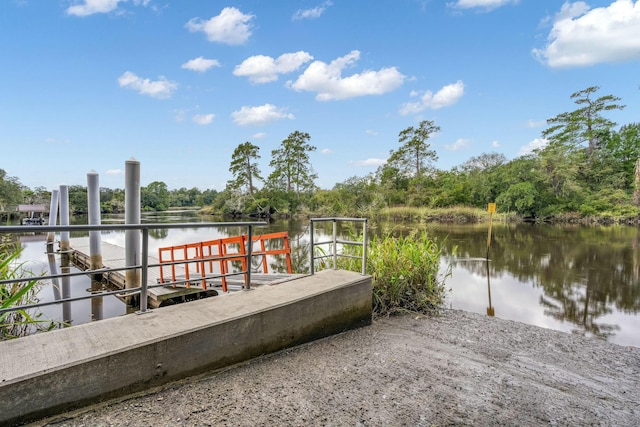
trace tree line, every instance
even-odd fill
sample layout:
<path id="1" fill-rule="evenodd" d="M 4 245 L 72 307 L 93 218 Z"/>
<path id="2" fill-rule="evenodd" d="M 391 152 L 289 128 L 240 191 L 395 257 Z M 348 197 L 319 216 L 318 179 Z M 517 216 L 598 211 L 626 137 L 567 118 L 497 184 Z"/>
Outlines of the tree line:
<path id="1" fill-rule="evenodd" d="M 425 120 L 398 133 L 398 149 L 391 149 L 387 161 L 374 172 L 365 176 L 353 176 L 329 189 L 320 189 L 314 184 L 317 177 L 310 161 L 310 153 L 316 150 L 308 133 L 294 130 L 271 154 L 270 172 L 265 176 L 258 166 L 260 147 L 248 141 L 239 144 L 232 154 L 229 167 L 232 176 L 223 191 L 191 189 L 169 190 L 164 182 L 154 182 L 141 189 L 141 201 L 144 210 L 165 210 L 171 207 L 207 206 L 210 212 L 235 216 L 309 213 L 366 216 L 385 207 L 402 206 L 439 208 L 453 206 L 486 207 L 489 202 L 497 202 L 499 212 L 510 212 L 527 217 L 546 218 L 564 216 L 593 216 L 638 217 L 640 201 L 640 122 L 619 125 L 606 117 L 606 113 L 625 108 L 618 97 L 611 95 L 598 96 L 599 86 L 593 86 L 571 94 L 571 99 L 576 103 L 576 110 L 561 113 L 547 120 L 547 127 L 540 136 L 547 141 L 545 146 L 509 161 L 500 153 L 482 153 L 449 170 L 436 169 L 434 165 L 439 157 L 427 141 L 441 129 L 433 121 Z M 50 195 L 44 188 L 28 189 L 0 168 L 0 204 L 48 202 Z M 101 205 L 104 212 L 120 212 L 124 207 L 124 190 L 101 188 Z M 70 186 L 69 191 L 72 212 L 79 213 L 86 211 L 86 187 Z"/>

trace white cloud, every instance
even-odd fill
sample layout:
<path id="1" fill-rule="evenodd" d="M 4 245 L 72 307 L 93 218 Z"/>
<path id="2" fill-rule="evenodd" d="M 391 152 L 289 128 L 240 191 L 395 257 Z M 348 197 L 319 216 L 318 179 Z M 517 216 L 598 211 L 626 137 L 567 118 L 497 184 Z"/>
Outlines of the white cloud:
<path id="1" fill-rule="evenodd" d="M 210 113 L 211 114 L 197 114 L 193 116 L 192 121 L 200 125 L 207 125 L 211 123 L 215 117 L 215 115 Z"/>
<path id="2" fill-rule="evenodd" d="M 467 139 L 462 139 L 462 138 L 457 140 L 452 144 L 445 145 L 445 149 L 449 151 L 458 151 L 463 150 L 469 147 L 471 143 L 471 140 Z"/>
<path id="3" fill-rule="evenodd" d="M 66 14 L 77 16 L 87 16 L 99 13 L 108 13 L 117 9 L 119 3 L 129 1 L 127 0 L 83 0 L 82 2 L 68 7 L 66 10 Z M 140 5 L 145 6 L 149 5 L 150 0 L 133 0 L 133 5 L 138 6 Z"/>
<path id="4" fill-rule="evenodd" d="M 321 150 L 320 153 L 326 155 L 333 153 L 333 151 L 331 149 L 325 148 Z"/>
<path id="5" fill-rule="evenodd" d="M 208 70 L 213 67 L 220 67 L 221 65 L 218 60 L 212 59 L 206 59 L 201 56 L 197 58 L 192 59 L 181 65 L 181 68 L 188 69 L 193 71 L 204 72 Z"/>
<path id="6" fill-rule="evenodd" d="M 326 10 L 326 9 L 334 4 L 330 1 L 325 1 L 320 5 L 314 8 L 304 10 L 300 9 L 293 15 L 292 20 L 313 19 L 319 18 Z"/>
<path id="7" fill-rule="evenodd" d="M 407 103 L 402 106 L 400 110 L 400 115 L 415 114 L 429 108 L 434 110 L 453 105 L 464 95 L 464 84 L 461 80 L 456 82 L 443 87 L 435 95 L 431 91 L 427 91 L 423 94 L 418 102 Z M 419 95 L 416 92 L 412 92 L 413 96 Z"/>
<path id="8" fill-rule="evenodd" d="M 373 158 L 369 158 L 364 160 L 350 161 L 349 164 L 362 167 L 362 166 L 366 167 L 371 166 L 378 166 L 382 165 L 386 163 L 386 159 Z"/>
<path id="9" fill-rule="evenodd" d="M 121 169 L 110 169 L 106 171 L 107 176 L 108 175 L 114 175 L 118 176 L 120 175 L 124 175 L 124 171 Z"/>
<path id="10" fill-rule="evenodd" d="M 80 4 L 74 5 L 67 8 L 66 13 L 70 15 L 81 16 L 86 16 L 91 15 L 97 13 L 106 13 L 110 12 L 114 10 L 118 7 L 118 3 L 125 0 L 84 0 L 84 2 Z"/>
<path id="11" fill-rule="evenodd" d="M 278 80 L 278 75 L 292 72 L 298 69 L 304 64 L 314 59 L 308 52 L 300 51 L 294 53 L 286 53 L 280 56 L 276 60 L 269 56 L 259 55 L 251 56 L 235 67 L 233 74 L 237 76 L 247 76 L 252 83 L 266 83 Z"/>
<path id="12" fill-rule="evenodd" d="M 448 3 L 449 6 L 462 9 L 481 8 L 486 10 L 490 10 L 510 4 L 516 4 L 520 0 L 458 0 L 453 3 Z"/>
<path id="13" fill-rule="evenodd" d="M 378 136 L 379 132 L 378 132 L 374 130 L 368 129 L 366 131 L 365 129 L 365 133 L 368 135 L 373 136 Z"/>
<path id="14" fill-rule="evenodd" d="M 547 44 L 543 49 L 532 49 L 533 55 L 540 61 L 551 67 L 568 67 L 587 66 L 599 63 L 628 61 L 640 59 L 640 1 L 624 0 L 615 0 L 609 6 L 590 9 L 586 3 L 582 2 L 569 3 L 565 2 L 560 11 L 555 15 L 553 26 L 547 38 Z"/>
<path id="15" fill-rule="evenodd" d="M 271 104 L 263 104 L 265 105 L 252 107 L 244 106 L 238 111 L 235 111 L 231 114 L 234 122 L 235 123 L 241 126 L 264 125 L 277 120 L 287 119 L 292 120 L 296 118 L 292 115 L 294 114 L 286 113 L 285 109 L 277 107 Z"/>
<path id="16" fill-rule="evenodd" d="M 491 143 L 491 145 L 493 148 L 497 148 L 501 146 L 500 145 L 499 141 L 495 140 Z"/>
<path id="17" fill-rule="evenodd" d="M 129 71 L 127 71 L 117 79 L 120 87 L 131 89 L 136 91 L 140 94 L 162 99 L 169 98 L 177 88 L 177 83 L 168 80 L 161 75 L 158 80 L 152 81 L 149 79 L 144 79 Z"/>
<path id="18" fill-rule="evenodd" d="M 258 132 L 252 135 L 253 140 L 254 139 L 261 139 L 265 137 L 266 137 L 267 134 L 264 132 Z"/>
<path id="19" fill-rule="evenodd" d="M 518 155 L 521 156 L 528 154 L 532 152 L 537 149 L 541 149 L 545 147 L 548 143 L 548 140 L 544 138 L 536 138 L 528 144 L 520 148 Z"/>
<path id="20" fill-rule="evenodd" d="M 236 8 L 232 7 L 227 7 L 222 10 L 220 14 L 207 20 L 203 20 L 199 18 L 193 18 L 187 22 L 186 27 L 190 32 L 197 32 L 201 31 L 205 33 L 209 41 L 232 45 L 240 45 L 246 43 L 252 34 L 251 21 L 255 15 L 248 14 L 244 14 Z"/>
<path id="21" fill-rule="evenodd" d="M 302 75 L 294 82 L 287 82 L 289 87 L 297 91 L 305 91 L 318 92 L 316 99 L 320 101 L 339 100 L 368 95 L 378 95 L 393 91 L 403 84 L 405 77 L 395 67 L 383 68 L 378 71 L 369 70 L 346 77 L 342 77 L 342 71 L 348 66 L 353 66 L 360 56 L 360 52 L 355 50 L 342 57 L 335 59 L 329 64 L 319 61 L 315 61 L 309 65 Z"/>

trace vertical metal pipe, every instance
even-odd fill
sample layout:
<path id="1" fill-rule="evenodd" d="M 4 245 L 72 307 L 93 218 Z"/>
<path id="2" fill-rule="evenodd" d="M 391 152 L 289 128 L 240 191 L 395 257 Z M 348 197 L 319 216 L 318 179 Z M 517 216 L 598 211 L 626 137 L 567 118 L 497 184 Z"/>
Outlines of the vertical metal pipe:
<path id="1" fill-rule="evenodd" d="M 142 229 L 142 269 L 141 274 L 142 278 L 140 298 L 140 308 L 139 313 L 142 314 L 147 312 L 147 307 L 148 299 L 147 295 L 148 263 L 148 253 L 149 231 L 147 227 Z"/>
<path id="2" fill-rule="evenodd" d="M 247 271 L 245 277 L 245 283 L 244 290 L 250 290 L 251 286 L 251 272 L 252 258 L 253 236 L 253 226 L 249 224 L 248 229 L 248 241 L 246 249 L 247 263 Z"/>
<path id="3" fill-rule="evenodd" d="M 310 221 L 310 274 L 313 275 L 315 274 L 314 262 L 315 260 L 314 252 L 315 248 L 314 239 L 314 222 L 312 218 Z"/>
<path id="4" fill-rule="evenodd" d="M 368 247 L 367 238 L 367 220 L 366 217 L 363 223 L 363 237 L 362 258 L 362 269 L 361 273 L 362 275 L 366 275 L 366 269 L 367 251 Z"/>
<path id="5" fill-rule="evenodd" d="M 69 202 L 68 185 L 59 185 L 60 193 L 60 226 L 69 226 Z M 69 235 L 69 231 L 62 231 L 61 234 L 60 248 L 62 252 L 67 252 L 70 248 Z"/>
<path id="6" fill-rule="evenodd" d="M 98 173 L 94 171 L 90 171 L 87 176 L 88 218 L 88 225 L 100 225 L 101 221 L 100 202 L 99 179 Z M 100 231 L 93 230 L 89 232 L 90 252 L 90 269 L 94 270 L 102 268 L 103 264 L 101 248 L 101 236 Z M 94 274 L 94 280 L 100 280 L 101 274 L 97 278 Z"/>
<path id="7" fill-rule="evenodd" d="M 333 219 L 333 270 L 337 269 L 337 223 L 336 219 Z"/>
<path id="8" fill-rule="evenodd" d="M 50 204 L 49 217 L 49 226 L 55 226 L 57 222 L 57 218 L 59 199 L 59 190 L 55 189 L 52 191 Z M 47 236 L 47 245 L 53 245 L 55 236 L 55 232 L 49 232 Z"/>
<path id="9" fill-rule="evenodd" d="M 140 190 L 140 163 L 134 159 L 129 159 L 125 165 L 125 224 L 140 224 L 141 213 Z M 140 264 L 140 230 L 125 230 L 125 266 L 130 267 L 135 266 Z M 128 269 L 125 276 L 126 288 L 135 288 L 139 286 L 140 280 L 140 271 L 137 269 Z M 129 304 L 131 299 L 127 298 Z"/>

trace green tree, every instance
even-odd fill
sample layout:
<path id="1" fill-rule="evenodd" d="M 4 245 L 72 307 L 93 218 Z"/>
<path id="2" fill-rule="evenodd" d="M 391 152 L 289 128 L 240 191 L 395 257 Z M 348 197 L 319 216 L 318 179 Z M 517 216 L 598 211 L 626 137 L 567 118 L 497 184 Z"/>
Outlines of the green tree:
<path id="1" fill-rule="evenodd" d="M 10 205 L 15 205 L 20 204 L 23 200 L 22 186 L 17 177 L 9 177 L 4 169 L 0 169 L 0 210 L 4 210 Z"/>
<path id="2" fill-rule="evenodd" d="M 250 196 L 253 196 L 256 189 L 253 181 L 262 179 L 256 160 L 260 158 L 259 151 L 259 147 L 248 141 L 237 146 L 233 153 L 229 170 L 233 175 L 233 179 L 227 182 L 227 187 L 231 190 L 237 190 L 246 187 Z"/>
<path id="3" fill-rule="evenodd" d="M 380 166 L 376 172 L 376 178 L 379 183 L 379 188 L 384 196 L 386 204 L 390 206 L 406 203 L 407 193 L 409 187 L 410 179 L 401 172 L 396 166 L 385 164 Z"/>
<path id="4" fill-rule="evenodd" d="M 461 165 L 461 174 L 465 175 L 467 182 L 465 185 L 469 203 L 477 207 L 483 207 L 491 202 L 495 202 L 497 195 L 497 171 L 502 165 L 506 163 L 506 157 L 502 154 L 493 152 L 491 153 L 484 153 L 478 156 L 472 157 Z"/>
<path id="5" fill-rule="evenodd" d="M 623 109 L 624 105 L 617 104 L 620 98 L 610 95 L 605 95 L 592 100 L 592 96 L 601 88 L 597 86 L 593 86 L 574 93 L 570 96 L 580 108 L 570 112 L 565 112 L 547 120 L 548 128 L 541 134 L 550 141 L 573 146 L 577 146 L 587 143 L 587 154 L 591 154 L 600 147 L 601 141 L 599 137 L 603 131 L 609 131 L 617 124 L 602 116 L 603 112 Z"/>
<path id="6" fill-rule="evenodd" d="M 69 207 L 69 211 L 73 214 L 86 214 L 88 211 L 88 204 L 87 187 L 78 185 L 72 185 L 68 187 Z"/>
<path id="7" fill-rule="evenodd" d="M 141 205 L 143 210 L 166 211 L 169 207 L 169 192 L 165 183 L 156 181 L 154 181 L 147 186 L 141 188 Z"/>
<path id="8" fill-rule="evenodd" d="M 270 165 L 273 169 L 268 179 L 270 186 L 274 189 L 284 190 L 288 193 L 294 192 L 299 199 L 301 192 L 309 192 L 315 189 L 314 181 L 317 177 L 310 163 L 309 153 L 315 151 L 316 147 L 309 144 L 310 134 L 298 131 L 294 131 L 284 140 L 279 148 L 272 151 L 272 158 Z"/>
<path id="9" fill-rule="evenodd" d="M 212 205 L 218 195 L 218 191 L 211 189 L 207 189 L 202 192 L 198 197 L 198 204 L 201 206 L 205 206 Z"/>
<path id="10" fill-rule="evenodd" d="M 636 164 L 637 160 L 640 155 L 640 123 L 632 123 L 621 126 L 617 132 L 613 132 L 608 140 L 606 147 L 607 156 L 609 161 L 617 166 L 615 171 L 624 174 L 625 189 L 632 189 L 636 171 Z"/>
<path id="11" fill-rule="evenodd" d="M 500 211 L 509 211 L 538 217 L 546 215 L 557 200 L 550 191 L 545 180 L 545 172 L 541 164 L 540 158 L 535 154 L 528 154 L 512 160 L 499 166 L 492 172 L 494 185 L 495 201 Z"/>
<path id="12" fill-rule="evenodd" d="M 387 163 L 396 167 L 405 174 L 416 179 L 420 179 L 427 168 L 438 159 L 436 152 L 428 148 L 431 146 L 426 141 L 434 134 L 440 131 L 440 128 L 432 121 L 425 120 L 420 122 L 418 128 L 408 127 L 399 133 L 399 141 L 402 145 L 398 150 L 390 152 L 390 156 Z"/>

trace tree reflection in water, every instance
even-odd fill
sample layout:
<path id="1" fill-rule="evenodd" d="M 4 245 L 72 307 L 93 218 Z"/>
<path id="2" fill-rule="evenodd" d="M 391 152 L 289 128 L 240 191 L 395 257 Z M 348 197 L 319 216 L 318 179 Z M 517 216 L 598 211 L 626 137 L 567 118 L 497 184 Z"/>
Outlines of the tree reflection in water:
<path id="1" fill-rule="evenodd" d="M 584 335 L 608 338 L 620 330 L 619 325 L 610 323 L 616 312 L 633 317 L 640 314 L 640 291 L 638 258 L 639 236 L 638 229 L 634 227 L 614 226 L 607 227 L 567 226 L 556 226 L 544 224 L 520 224 L 514 225 L 494 223 L 489 262 L 479 262 L 487 250 L 487 224 L 473 225 L 428 225 L 429 233 L 444 244 L 447 254 L 457 267 L 466 270 L 474 276 L 487 278 L 489 301 L 486 314 L 492 315 L 495 309 L 491 304 L 491 286 L 490 279 L 508 275 L 520 282 L 542 290 L 539 300 L 532 303 L 543 307 L 544 315 L 562 322 L 570 322 L 572 332 Z M 454 276 L 447 283 L 455 288 L 455 269 Z M 457 246 L 455 258 L 452 253 L 453 245 Z M 478 262 L 456 262 L 464 259 Z"/>

